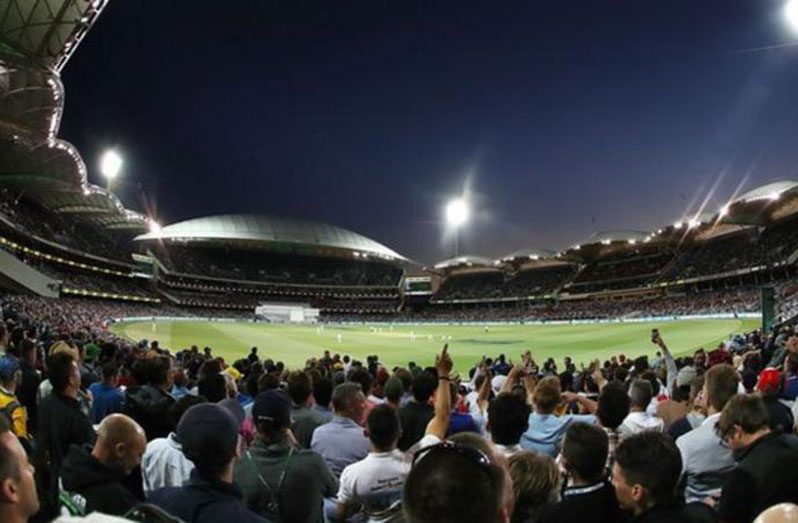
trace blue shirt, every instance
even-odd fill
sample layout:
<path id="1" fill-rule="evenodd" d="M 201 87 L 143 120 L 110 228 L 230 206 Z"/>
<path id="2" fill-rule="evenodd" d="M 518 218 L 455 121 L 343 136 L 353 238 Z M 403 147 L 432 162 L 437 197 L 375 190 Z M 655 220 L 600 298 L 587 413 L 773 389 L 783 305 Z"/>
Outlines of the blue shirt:
<path id="1" fill-rule="evenodd" d="M 91 409 L 91 417 L 94 424 L 100 423 L 107 415 L 120 412 L 123 399 L 123 393 L 116 387 L 110 386 L 103 382 L 96 382 L 89 386 L 93 399 Z"/>
<path id="2" fill-rule="evenodd" d="M 317 404 L 312 407 L 312 409 L 317 411 L 321 413 L 325 418 L 328 421 L 332 420 L 333 414 L 331 410 L 330 409 Z"/>
<path id="3" fill-rule="evenodd" d="M 346 466 L 357 461 L 364 459 L 371 450 L 371 444 L 364 434 L 364 429 L 349 418 L 334 415 L 332 420 L 328 423 L 320 426 L 314 430 L 311 441 L 311 449 L 320 454 L 335 476 L 339 477 Z"/>
<path id="4" fill-rule="evenodd" d="M 568 414 L 561 416 L 550 414 L 541 415 L 534 412 L 529 417 L 529 428 L 522 436 L 520 443 L 523 449 L 530 449 L 549 456 L 555 459 L 559 452 L 561 442 L 569 425 L 573 422 L 583 422 L 591 424 L 597 424 L 597 419 L 593 414 L 583 415 L 576 415 Z"/>

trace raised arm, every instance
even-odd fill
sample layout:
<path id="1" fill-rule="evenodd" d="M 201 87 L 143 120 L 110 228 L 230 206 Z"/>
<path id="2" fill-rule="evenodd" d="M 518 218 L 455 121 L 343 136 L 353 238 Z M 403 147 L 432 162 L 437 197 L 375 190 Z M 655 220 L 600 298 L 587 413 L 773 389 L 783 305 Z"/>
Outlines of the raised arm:
<path id="1" fill-rule="evenodd" d="M 447 433 L 451 414 L 451 405 L 450 386 L 451 380 L 449 376 L 453 367 L 453 363 L 448 353 L 448 344 L 445 344 L 440 355 L 436 356 L 435 366 L 438 374 L 438 384 L 435 401 L 434 410 L 434 416 L 427 425 L 425 435 L 433 435 L 442 440 L 445 438 Z"/>

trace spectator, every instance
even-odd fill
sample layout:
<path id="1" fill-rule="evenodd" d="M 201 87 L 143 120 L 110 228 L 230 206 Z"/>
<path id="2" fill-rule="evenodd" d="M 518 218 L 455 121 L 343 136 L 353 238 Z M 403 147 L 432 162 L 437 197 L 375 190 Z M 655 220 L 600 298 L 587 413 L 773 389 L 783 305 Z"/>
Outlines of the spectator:
<path id="1" fill-rule="evenodd" d="M 350 464 L 363 459 L 367 456 L 371 448 L 369 441 L 363 433 L 363 429 L 356 422 L 362 418 L 365 407 L 365 397 L 362 391 L 360 384 L 347 382 L 337 386 L 334 390 L 332 400 L 334 411 L 334 416 L 332 421 L 319 427 L 314 431 L 311 441 L 311 448 L 320 454 L 336 477 L 339 477 L 345 467 Z"/>
<path id="2" fill-rule="evenodd" d="M 739 465 L 730 474 L 723 488 L 718 507 L 718 511 L 721 521 L 731 523 L 752 521 L 756 515 L 771 505 L 784 502 L 798 503 L 798 438 L 772 431 L 768 426 L 769 414 L 762 398 L 756 395 L 736 395 L 725 405 L 717 425 L 718 434 L 734 453 Z"/>
<path id="3" fill-rule="evenodd" d="M 754 523 L 798 523 L 798 505 L 790 503 L 780 503 L 769 508 L 762 512 L 754 521 Z"/>
<path id="4" fill-rule="evenodd" d="M 685 505 L 677 502 L 676 489 L 681 473 L 681 461 L 678 449 L 668 437 L 656 431 L 643 431 L 622 440 L 617 449 L 615 462 L 613 466 L 612 481 L 620 507 L 633 513 L 635 523 L 692 523 L 711 522 L 715 520 L 712 510 L 700 503 Z"/>
<path id="5" fill-rule="evenodd" d="M 0 414 L 8 418 L 12 423 L 12 429 L 15 435 L 20 438 L 24 447 L 30 448 L 27 429 L 28 423 L 26 410 L 17 398 L 16 394 L 17 388 L 21 382 L 22 374 L 20 365 L 20 361 L 17 357 L 9 355 L 5 355 L 0 358 Z"/>
<path id="6" fill-rule="evenodd" d="M 135 495 L 126 489 L 122 480 L 139 465 L 146 446 L 146 437 L 142 428 L 130 418 L 121 414 L 112 414 L 102 420 L 97 432 L 97 440 L 93 447 L 73 445 L 66 456 L 61 469 L 61 500 L 72 515 L 84 515 L 96 512 L 112 515 L 123 515 L 139 502 Z"/>
<path id="7" fill-rule="evenodd" d="M 618 428 L 629 413 L 630 407 L 630 400 L 628 395 L 620 382 L 614 381 L 605 385 L 601 391 L 598 400 L 598 404 L 596 415 L 600 424 L 605 431 L 608 437 L 608 442 L 607 469 L 611 471 L 614 460 L 614 454 L 620 439 Z"/>
<path id="8" fill-rule="evenodd" d="M 769 414 L 769 427 L 774 431 L 792 432 L 794 421 L 792 413 L 789 407 L 782 403 L 779 398 L 782 392 L 783 383 L 780 373 L 777 369 L 767 368 L 760 373 L 756 388 L 761 394 Z"/>
<path id="9" fill-rule="evenodd" d="M 240 523 L 266 523 L 264 519 L 249 510 L 243 505 L 241 492 L 233 480 L 235 463 L 238 456 L 238 423 L 228 410 L 216 404 L 206 403 L 190 407 L 182 417 L 178 429 L 184 453 L 195 465 L 190 482 L 182 487 L 166 487 L 150 493 L 148 501 L 181 519 L 195 523 L 214 523 L 220 521 Z"/>
<path id="10" fill-rule="evenodd" d="M 499 451 L 506 457 L 522 450 L 520 443 L 521 437 L 528 428 L 529 420 L 529 407 L 524 399 L 517 394 L 505 392 L 500 394 L 488 404 L 488 413 L 487 430 L 490 434 L 491 440 Z"/>
<path id="11" fill-rule="evenodd" d="M 388 405 L 377 405 L 367 417 L 366 430 L 374 450 L 363 460 L 347 466 L 342 473 L 338 495 L 338 518 L 342 521 L 359 510 L 372 521 L 384 521 L 401 511 L 400 504 L 403 486 L 410 468 L 409 464 L 404 461 L 402 453 L 395 448 L 401 432 L 398 415 L 394 408 Z"/>
<path id="12" fill-rule="evenodd" d="M 521 451 L 509 457 L 508 462 L 509 474 L 512 480 L 515 502 L 511 522 L 516 523 L 533 523 L 539 520 L 544 511 L 559 501 L 561 478 L 560 472 L 552 459 L 548 456 L 530 451 Z"/>
<path id="13" fill-rule="evenodd" d="M 661 419 L 647 412 L 648 407 L 651 402 L 653 396 L 652 387 L 648 381 L 641 379 L 636 379 L 631 382 L 629 390 L 630 402 L 630 412 L 624 420 L 619 429 L 619 434 L 622 439 L 635 434 L 645 431 L 653 431 L 662 432 L 664 425 Z"/>
<path id="14" fill-rule="evenodd" d="M 118 367 L 114 361 L 109 361 L 102 365 L 102 381 L 94 383 L 88 388 L 93 398 L 91 410 L 91 416 L 94 424 L 98 424 L 107 416 L 121 411 L 124 396 L 117 384 Z"/>
<path id="15" fill-rule="evenodd" d="M 597 408 L 597 403 L 583 396 L 572 393 L 561 394 L 559 377 L 549 376 L 540 381 L 535 388 L 533 394 L 534 411 L 529 417 L 529 429 L 522 435 L 521 446 L 526 449 L 531 449 L 555 458 L 559 452 L 561 441 L 570 422 L 580 421 L 595 424 L 597 420 L 594 414 Z M 554 413 L 555 409 L 563 403 L 563 396 L 569 401 L 578 401 L 586 407 L 591 414 L 582 415 L 566 414 L 557 417 Z"/>
<path id="16" fill-rule="evenodd" d="M 166 438 L 156 438 L 148 443 L 142 461 L 141 469 L 143 482 L 143 491 L 145 495 L 160 488 L 167 487 L 181 487 L 189 482 L 194 465 L 183 453 L 180 435 L 172 431 Z M 207 402 L 203 396 L 186 395 L 177 401 L 172 407 L 170 413 L 174 426 L 179 427 L 184 412 L 195 405 Z M 184 430 L 193 430 L 188 426 L 183 426 Z"/>
<path id="17" fill-rule="evenodd" d="M 37 492 L 33 466 L 29 463 L 27 455 L 11 428 L 9 421 L 4 417 L 0 415 L 0 521 L 11 523 L 24 523 L 38 512 L 40 507 Z"/>
<path id="18" fill-rule="evenodd" d="M 685 482 L 685 498 L 687 502 L 700 501 L 709 496 L 718 497 L 722 486 L 735 464 L 731 451 L 725 446 L 715 430 L 715 426 L 725 405 L 737 393 L 738 387 L 737 373 L 730 364 L 720 364 L 712 367 L 705 373 L 705 382 L 703 393 L 707 407 L 707 417 L 701 425 L 676 440 L 676 444 L 680 451 Z"/>
<path id="19" fill-rule="evenodd" d="M 593 523 L 617 523 L 624 520 L 612 486 L 607 481 L 608 438 L 605 431 L 598 427 L 583 423 L 573 423 L 568 427 L 563 443 L 561 466 L 566 470 L 568 482 L 562 493 L 562 500 L 545 511 L 540 521 L 544 523 L 550 522 L 577 521 L 585 514 L 590 514 L 590 518 Z"/>
<path id="20" fill-rule="evenodd" d="M 702 393 L 705 379 L 704 375 L 698 375 L 690 382 L 690 391 L 689 402 L 691 409 L 685 416 L 675 421 L 668 430 L 669 436 L 675 441 L 681 436 L 698 427 L 702 424 L 706 417 L 703 395 Z"/>
<path id="21" fill-rule="evenodd" d="M 328 422 L 325 416 L 320 412 L 310 408 L 312 391 L 312 384 L 309 374 L 303 371 L 296 371 L 289 374 L 287 381 L 287 390 L 292 402 L 291 425 L 291 430 L 300 448 L 310 448 L 311 437 L 316 428 Z"/>
<path id="22" fill-rule="evenodd" d="M 404 390 L 402 382 L 398 377 L 394 376 L 386 381 L 384 388 L 386 403 L 398 411 L 402 405 L 402 399 L 404 394 Z"/>
<path id="23" fill-rule="evenodd" d="M 38 388 L 41 382 L 41 376 L 39 372 L 36 368 L 38 353 L 38 346 L 30 339 L 25 339 L 22 343 L 20 365 L 22 373 L 21 383 L 17 392 L 17 396 L 20 402 L 26 410 L 28 421 L 28 432 L 33 433 L 37 432 L 38 415 L 38 401 L 37 394 Z"/>
<path id="24" fill-rule="evenodd" d="M 303 449 L 295 449 L 289 441 L 288 434 L 291 421 L 292 401 L 283 391 L 266 391 L 256 397 L 252 412 L 257 430 L 257 437 L 253 446 L 245 452 L 235 469 L 235 480 L 242 488 L 244 502 L 249 509 L 272 521 L 301 522 L 315 523 L 323 521 L 322 512 L 324 496 L 334 496 L 338 485 L 336 480 L 321 457 L 315 452 Z"/>
<path id="25" fill-rule="evenodd" d="M 134 365 L 134 374 L 138 383 L 144 385 L 131 387 L 126 390 L 122 411 L 135 420 L 144 428 L 149 441 L 158 438 L 166 437 L 174 428 L 169 412 L 175 400 L 168 392 L 171 388 L 171 371 L 169 358 L 164 356 L 157 356 L 150 358 L 138 360 Z"/>
<path id="26" fill-rule="evenodd" d="M 321 377 L 321 378 L 313 380 L 313 394 L 315 405 L 314 403 L 313 409 L 321 414 L 327 422 L 331 420 L 333 416 L 330 405 L 333 389 L 333 382 L 327 377 Z"/>
<path id="27" fill-rule="evenodd" d="M 434 410 L 430 403 L 430 399 L 437 386 L 436 379 L 431 373 L 423 371 L 413 378 L 412 385 L 413 400 L 399 410 L 399 414 L 402 430 L 402 434 L 398 443 L 398 448 L 403 451 L 407 450 L 423 437 L 427 425 L 434 415 Z"/>

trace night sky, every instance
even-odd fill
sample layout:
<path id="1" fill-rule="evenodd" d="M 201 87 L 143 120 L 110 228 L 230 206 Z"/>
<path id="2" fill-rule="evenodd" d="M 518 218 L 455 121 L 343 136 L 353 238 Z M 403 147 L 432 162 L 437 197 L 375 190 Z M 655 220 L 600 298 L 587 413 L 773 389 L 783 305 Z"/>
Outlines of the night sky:
<path id="1" fill-rule="evenodd" d="M 60 134 L 80 149 L 96 184 L 99 152 L 115 145 L 125 157 L 124 182 L 116 187 L 125 204 L 135 209 L 151 208 L 163 224 L 218 213 L 255 212 L 328 222 L 363 233 L 418 261 L 433 262 L 452 255 L 452 243 L 443 233 L 441 209 L 448 198 L 470 186 L 476 213 L 461 237 L 461 252 L 494 257 L 522 248 L 565 248 L 599 230 L 654 229 L 694 211 L 715 185 L 709 208 L 718 209 L 740 184 L 747 188 L 779 178 L 798 178 L 798 46 L 782 45 L 798 39 L 781 17 L 781 0 L 650 0 L 514 2 L 439 1 L 279 2 L 248 0 L 217 2 L 113 0 L 62 72 L 67 102 Z"/>

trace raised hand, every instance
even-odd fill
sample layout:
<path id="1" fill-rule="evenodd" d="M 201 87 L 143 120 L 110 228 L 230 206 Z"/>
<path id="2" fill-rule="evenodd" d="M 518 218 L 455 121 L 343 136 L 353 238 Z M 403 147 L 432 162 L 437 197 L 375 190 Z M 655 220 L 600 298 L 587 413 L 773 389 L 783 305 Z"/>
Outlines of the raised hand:
<path id="1" fill-rule="evenodd" d="M 435 362 L 435 367 L 438 373 L 438 377 L 448 377 L 453 367 L 453 362 L 451 358 L 448 353 L 448 344 L 445 344 L 440 354 L 441 355 L 436 355 Z"/>

